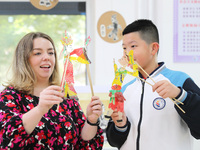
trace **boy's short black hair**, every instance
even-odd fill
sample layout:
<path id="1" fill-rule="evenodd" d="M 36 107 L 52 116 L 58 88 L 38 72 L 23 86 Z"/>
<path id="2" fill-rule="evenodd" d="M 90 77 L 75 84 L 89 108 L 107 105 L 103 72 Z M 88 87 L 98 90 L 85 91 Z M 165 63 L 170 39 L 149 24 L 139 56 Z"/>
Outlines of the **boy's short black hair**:
<path id="1" fill-rule="evenodd" d="M 122 33 L 123 35 L 133 32 L 139 32 L 140 35 L 142 39 L 148 43 L 149 44 L 155 42 L 159 43 L 159 37 L 158 30 L 154 23 L 150 20 L 144 19 L 141 19 L 137 20 L 126 26 Z"/>

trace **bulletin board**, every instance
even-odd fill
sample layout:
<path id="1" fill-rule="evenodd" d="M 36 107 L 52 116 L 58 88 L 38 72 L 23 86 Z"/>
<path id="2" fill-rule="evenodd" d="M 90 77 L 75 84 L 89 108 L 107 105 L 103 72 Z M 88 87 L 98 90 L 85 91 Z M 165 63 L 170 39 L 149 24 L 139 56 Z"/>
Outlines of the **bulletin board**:
<path id="1" fill-rule="evenodd" d="M 174 0 L 174 62 L 200 62 L 200 0 Z"/>

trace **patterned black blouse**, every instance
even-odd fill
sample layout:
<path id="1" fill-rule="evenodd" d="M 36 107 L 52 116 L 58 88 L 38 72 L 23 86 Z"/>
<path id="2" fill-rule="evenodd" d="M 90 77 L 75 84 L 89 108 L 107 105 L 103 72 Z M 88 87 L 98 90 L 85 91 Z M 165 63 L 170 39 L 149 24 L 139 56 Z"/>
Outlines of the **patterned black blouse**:
<path id="1" fill-rule="evenodd" d="M 82 139 L 80 134 L 85 122 L 86 118 L 81 109 L 78 101 L 74 99 L 67 99 L 63 101 L 60 105 L 59 111 L 60 112 L 56 111 L 58 105 L 55 105 L 44 115 L 39 123 L 31 134 L 27 134 L 22 123 L 22 118 L 23 114 L 27 112 L 33 108 L 38 105 L 39 97 L 28 95 L 16 90 L 12 86 L 3 90 L 0 94 L 0 149 L 3 150 L 11 149 L 30 150 L 86 150 L 90 149 L 94 150 L 98 150 L 102 149 L 104 139 L 102 133 L 104 132 L 98 126 L 98 131 L 96 135 L 93 139 L 89 141 L 85 141 Z"/>

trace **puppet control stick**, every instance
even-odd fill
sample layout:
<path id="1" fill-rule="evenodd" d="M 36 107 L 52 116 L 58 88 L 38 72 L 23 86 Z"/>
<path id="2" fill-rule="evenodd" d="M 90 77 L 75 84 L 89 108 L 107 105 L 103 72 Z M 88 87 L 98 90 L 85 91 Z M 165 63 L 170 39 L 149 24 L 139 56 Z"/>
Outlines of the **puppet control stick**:
<path id="1" fill-rule="evenodd" d="M 173 98 L 170 98 L 175 105 L 184 113 L 186 112 L 175 102 L 178 102 L 182 104 L 183 106 L 183 103 Z M 140 69 L 154 82 L 154 84 L 156 83 L 149 75 L 137 62 L 135 62 Z M 144 79 L 143 81 L 145 81 L 147 83 Z M 153 85 L 149 84 L 152 86 L 153 86 Z"/>

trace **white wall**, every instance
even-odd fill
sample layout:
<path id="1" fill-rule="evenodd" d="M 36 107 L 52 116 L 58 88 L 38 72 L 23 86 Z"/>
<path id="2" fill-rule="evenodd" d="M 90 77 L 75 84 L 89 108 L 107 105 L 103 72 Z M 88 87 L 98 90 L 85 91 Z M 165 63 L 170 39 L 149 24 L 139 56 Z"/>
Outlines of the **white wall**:
<path id="1" fill-rule="evenodd" d="M 95 85 L 105 85 L 110 86 L 112 82 L 114 74 L 113 73 L 113 58 L 119 59 L 122 55 L 122 50 L 121 41 L 117 43 L 113 44 L 106 42 L 100 38 L 100 37 L 97 32 L 97 22 L 101 15 L 107 11 L 116 11 L 120 13 L 124 18 L 127 23 L 129 23 L 134 20 L 135 17 L 136 19 L 136 15 L 135 11 L 137 8 L 137 6 L 131 5 L 131 3 L 120 0 L 96 0 L 95 7 L 95 57 L 95 73 L 94 77 L 95 81 Z"/>

